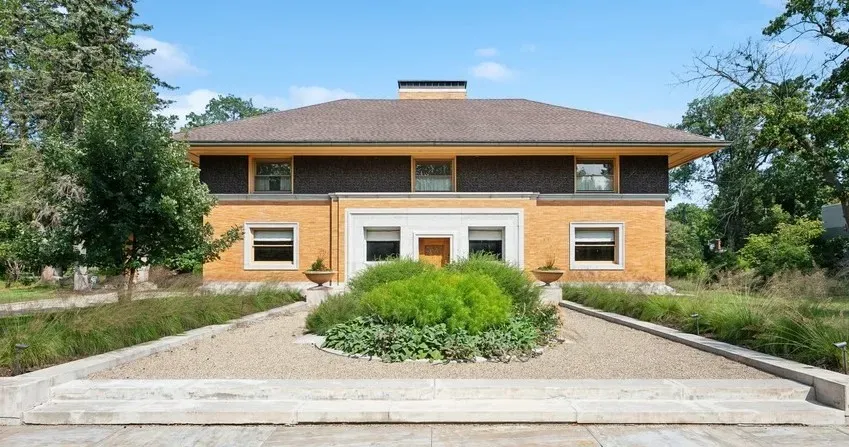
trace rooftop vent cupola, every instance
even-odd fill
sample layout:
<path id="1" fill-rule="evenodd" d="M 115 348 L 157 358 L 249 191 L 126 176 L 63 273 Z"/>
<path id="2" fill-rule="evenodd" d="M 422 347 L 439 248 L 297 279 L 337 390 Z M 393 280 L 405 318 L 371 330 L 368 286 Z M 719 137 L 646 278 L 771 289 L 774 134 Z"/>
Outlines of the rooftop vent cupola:
<path id="1" fill-rule="evenodd" d="M 457 81 L 409 80 L 399 80 L 398 85 L 399 99 L 466 99 L 466 92 L 467 82 L 463 80 Z"/>

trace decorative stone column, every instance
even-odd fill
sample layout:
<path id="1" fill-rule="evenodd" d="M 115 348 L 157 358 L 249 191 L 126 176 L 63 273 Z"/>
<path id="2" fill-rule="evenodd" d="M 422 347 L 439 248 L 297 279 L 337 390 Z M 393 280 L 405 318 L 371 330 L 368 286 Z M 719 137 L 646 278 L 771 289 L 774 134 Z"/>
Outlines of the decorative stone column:
<path id="1" fill-rule="evenodd" d="M 562 301 L 562 290 L 559 284 L 553 283 L 548 285 L 541 285 L 537 286 L 540 292 L 540 301 L 544 304 L 551 304 L 556 305 Z"/>

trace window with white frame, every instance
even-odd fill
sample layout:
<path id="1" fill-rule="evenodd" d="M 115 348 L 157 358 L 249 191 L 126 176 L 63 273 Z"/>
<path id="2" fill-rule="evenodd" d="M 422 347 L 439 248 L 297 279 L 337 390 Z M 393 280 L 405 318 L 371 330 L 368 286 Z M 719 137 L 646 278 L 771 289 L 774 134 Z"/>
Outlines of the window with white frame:
<path id="1" fill-rule="evenodd" d="M 450 160 L 446 161 L 432 161 L 416 160 L 415 165 L 415 192 L 449 192 L 453 190 L 452 162 Z"/>
<path id="2" fill-rule="evenodd" d="M 244 241 L 245 245 L 245 269 L 287 270 L 297 269 L 297 224 L 260 223 L 246 224 Z"/>
<path id="3" fill-rule="evenodd" d="M 473 254 L 477 253 L 484 254 L 490 254 L 495 256 L 499 259 L 503 259 L 503 242 L 504 228 L 469 228 L 469 254 Z"/>
<path id="4" fill-rule="evenodd" d="M 572 270 L 619 270 L 624 269 L 623 224 L 593 223 L 574 223 L 569 226 L 571 231 L 570 240 L 570 262 Z"/>
<path id="5" fill-rule="evenodd" d="M 377 262 L 400 257 L 400 228 L 365 228 L 366 252 L 366 262 Z"/>

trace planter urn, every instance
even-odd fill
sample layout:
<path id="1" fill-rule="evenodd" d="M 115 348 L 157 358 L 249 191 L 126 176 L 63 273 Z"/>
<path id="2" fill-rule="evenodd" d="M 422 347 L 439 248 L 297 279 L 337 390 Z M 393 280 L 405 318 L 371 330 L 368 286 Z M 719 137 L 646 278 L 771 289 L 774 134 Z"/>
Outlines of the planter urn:
<path id="1" fill-rule="evenodd" d="M 331 281 L 336 273 L 337 271 L 329 270 L 327 271 L 305 271 L 304 273 L 308 280 L 314 283 L 318 286 L 321 286 L 330 281 Z"/>
<path id="2" fill-rule="evenodd" d="M 549 286 L 553 282 L 557 281 L 563 276 L 564 272 L 563 270 L 544 270 L 536 269 L 531 271 L 535 277 L 538 281 L 543 282 L 545 286 Z"/>

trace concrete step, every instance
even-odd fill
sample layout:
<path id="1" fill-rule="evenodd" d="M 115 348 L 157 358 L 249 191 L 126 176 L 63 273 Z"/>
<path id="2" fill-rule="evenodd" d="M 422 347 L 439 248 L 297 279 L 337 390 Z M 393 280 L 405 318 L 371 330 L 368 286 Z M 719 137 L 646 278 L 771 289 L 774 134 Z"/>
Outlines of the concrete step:
<path id="1" fill-rule="evenodd" d="M 81 380 L 68 382 L 50 389 L 53 400 L 279 400 L 392 400 L 396 401 L 444 399 L 459 400 L 507 399 L 652 400 L 803 400 L 810 398 L 811 387 L 783 379 L 753 380 L 443 380 L 439 379 L 407 380 L 213 380 Z"/>
<path id="2" fill-rule="evenodd" d="M 602 424 L 774 424 L 833 425 L 845 423 L 842 411 L 803 401 L 778 400 L 762 401 L 698 401 L 632 400 L 628 401 L 547 399 L 543 400 L 489 400 L 424 400 L 402 401 L 376 400 L 341 401 L 209 400 L 92 400 L 51 401 L 24 413 L 23 423 L 58 425 L 81 424 L 261 424 L 332 423 L 512 423 L 567 422 Z"/>

